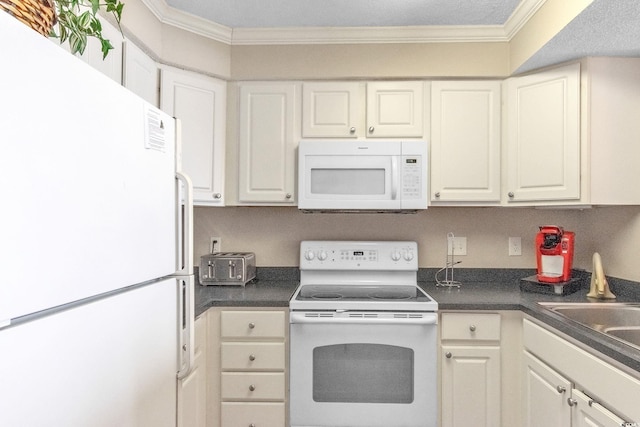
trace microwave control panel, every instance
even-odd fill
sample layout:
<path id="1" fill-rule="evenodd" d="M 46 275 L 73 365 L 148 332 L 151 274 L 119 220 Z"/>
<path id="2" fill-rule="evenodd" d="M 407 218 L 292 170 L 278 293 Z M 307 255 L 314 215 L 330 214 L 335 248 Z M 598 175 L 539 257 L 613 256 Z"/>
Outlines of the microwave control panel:
<path id="1" fill-rule="evenodd" d="M 423 174 L 422 165 L 422 156 L 418 155 L 412 155 L 408 156 L 402 156 L 402 186 L 401 190 L 403 199 L 418 199 L 422 197 L 422 172 Z"/>

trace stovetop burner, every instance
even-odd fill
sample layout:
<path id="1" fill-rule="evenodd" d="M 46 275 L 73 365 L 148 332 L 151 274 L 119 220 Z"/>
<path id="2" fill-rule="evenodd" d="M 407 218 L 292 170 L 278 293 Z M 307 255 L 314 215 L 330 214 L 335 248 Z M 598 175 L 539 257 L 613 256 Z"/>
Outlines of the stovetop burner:
<path id="1" fill-rule="evenodd" d="M 437 311 L 437 303 L 417 285 L 416 277 L 418 268 L 417 243 L 400 241 L 386 242 L 306 241 L 301 243 L 300 260 L 300 284 L 290 301 L 290 310 L 389 311 L 419 311 L 430 312 Z"/>

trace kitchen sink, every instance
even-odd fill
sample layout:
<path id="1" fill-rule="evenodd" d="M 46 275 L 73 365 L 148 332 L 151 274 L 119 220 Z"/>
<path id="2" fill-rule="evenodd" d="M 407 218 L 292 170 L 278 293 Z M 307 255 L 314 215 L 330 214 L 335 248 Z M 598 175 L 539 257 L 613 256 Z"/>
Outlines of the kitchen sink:
<path id="1" fill-rule="evenodd" d="M 609 335 L 620 340 L 630 343 L 640 348 L 640 326 L 638 327 L 619 327 L 607 328 L 604 332 Z"/>
<path id="2" fill-rule="evenodd" d="M 560 315 L 568 319 L 581 324 L 601 333 L 617 339 L 627 344 L 640 348 L 640 303 L 539 303 L 539 304 Z"/>

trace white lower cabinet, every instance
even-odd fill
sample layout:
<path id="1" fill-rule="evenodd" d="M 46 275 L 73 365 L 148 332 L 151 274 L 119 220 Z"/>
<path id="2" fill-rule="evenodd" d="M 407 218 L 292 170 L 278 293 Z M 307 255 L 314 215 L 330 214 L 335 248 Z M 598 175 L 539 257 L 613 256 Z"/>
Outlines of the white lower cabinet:
<path id="1" fill-rule="evenodd" d="M 468 426 L 489 427 L 499 426 L 501 417 L 501 379 L 500 342 L 501 330 L 500 313 L 442 313 L 441 318 L 441 427 L 464 427 Z"/>
<path id="2" fill-rule="evenodd" d="M 592 354 L 565 340 L 551 331 L 525 318 L 523 325 L 524 356 L 523 361 L 523 427 L 603 427 L 624 426 L 626 422 L 638 422 L 640 418 L 640 407 L 637 402 L 640 391 L 640 378 L 635 378 Z"/>
<path id="3" fill-rule="evenodd" d="M 207 313 L 204 313 L 195 320 L 195 341 L 193 367 L 189 375 L 178 382 L 177 420 L 178 427 L 207 427 L 207 421 L 207 334 L 208 325 L 207 318 Z"/>
<path id="4" fill-rule="evenodd" d="M 209 389 L 211 393 L 209 401 L 210 426 L 235 427 L 282 427 L 286 425 L 287 385 L 287 311 L 281 310 L 232 308 L 234 309 L 213 309 L 209 311 L 212 345 L 212 351 Z"/>

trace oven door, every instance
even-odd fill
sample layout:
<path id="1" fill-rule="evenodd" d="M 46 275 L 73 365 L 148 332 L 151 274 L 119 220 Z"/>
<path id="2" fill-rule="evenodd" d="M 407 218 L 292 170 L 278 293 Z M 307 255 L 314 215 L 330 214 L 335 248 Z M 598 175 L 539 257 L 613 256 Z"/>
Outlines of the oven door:
<path id="1" fill-rule="evenodd" d="M 426 313 L 324 312 L 292 312 L 290 318 L 290 427 L 330 426 L 369 427 L 435 427 L 437 422 L 436 354 L 437 338 L 437 313 Z"/>

